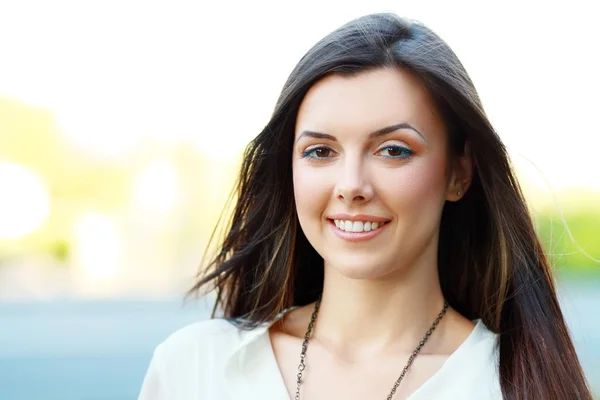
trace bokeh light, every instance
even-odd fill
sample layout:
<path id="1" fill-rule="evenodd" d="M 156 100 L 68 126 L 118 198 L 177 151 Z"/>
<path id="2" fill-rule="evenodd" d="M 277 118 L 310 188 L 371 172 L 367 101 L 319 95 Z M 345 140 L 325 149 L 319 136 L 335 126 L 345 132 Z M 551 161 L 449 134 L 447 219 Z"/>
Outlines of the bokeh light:
<path id="1" fill-rule="evenodd" d="M 89 278 L 101 280 L 108 280 L 116 277 L 118 272 L 119 260 L 121 252 L 121 242 L 116 227 L 109 217 L 98 213 L 88 213 L 81 216 L 77 222 L 74 229 L 75 238 L 74 242 L 75 246 L 75 264 L 83 270 Z"/>
<path id="2" fill-rule="evenodd" d="M 35 173 L 24 166 L 15 163 L 5 162 L 0 162 L 0 237 L 8 239 L 18 239 L 38 229 L 44 222 L 48 216 L 50 208 L 50 200 L 46 186 L 41 178 Z"/>
<path id="3" fill-rule="evenodd" d="M 143 212 L 167 212 L 173 210 L 177 203 L 180 191 L 177 174 L 172 165 L 165 162 L 156 161 L 151 163 L 139 174 L 135 178 L 132 189 L 132 197 L 135 204 L 141 208 Z"/>

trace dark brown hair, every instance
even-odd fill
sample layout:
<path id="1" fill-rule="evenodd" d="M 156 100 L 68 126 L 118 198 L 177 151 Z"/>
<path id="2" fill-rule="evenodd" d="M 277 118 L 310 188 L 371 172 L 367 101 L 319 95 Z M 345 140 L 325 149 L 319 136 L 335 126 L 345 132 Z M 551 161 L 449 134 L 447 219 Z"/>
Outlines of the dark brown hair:
<path id="1" fill-rule="evenodd" d="M 460 201 L 445 204 L 442 216 L 439 245 L 439 276 L 443 293 L 452 307 L 469 319 L 481 318 L 488 328 L 499 334 L 499 373 L 504 399 L 592 399 L 558 302 L 550 267 L 536 233 L 524 198 L 510 163 L 505 147 L 489 122 L 473 84 L 459 59 L 445 42 L 422 24 L 402 19 L 392 14 L 373 14 L 353 20 L 322 39 L 301 59 L 285 83 L 271 119 L 264 129 L 246 148 L 236 190 L 236 203 L 224 238 L 216 254 L 201 271 L 198 281 L 190 291 L 217 290 L 217 304 L 225 316 L 245 329 L 270 320 L 286 308 L 315 301 L 323 288 L 323 260 L 308 242 L 299 226 L 294 203 L 291 160 L 295 123 L 299 106 L 311 85 L 328 74 L 354 75 L 371 69 L 389 67 L 411 71 L 431 93 L 443 117 L 453 154 L 461 154 L 466 139 L 470 141 L 475 167 L 472 185 Z"/>

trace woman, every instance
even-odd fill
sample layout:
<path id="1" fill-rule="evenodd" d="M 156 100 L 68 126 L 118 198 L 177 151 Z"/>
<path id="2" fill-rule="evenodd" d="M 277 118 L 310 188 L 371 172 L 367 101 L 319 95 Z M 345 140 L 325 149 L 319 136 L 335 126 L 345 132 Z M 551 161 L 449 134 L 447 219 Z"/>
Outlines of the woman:
<path id="1" fill-rule="evenodd" d="M 191 292 L 215 289 L 223 318 L 197 323 L 175 333 L 156 349 L 139 399 L 380 399 L 592 399 L 559 306 L 549 267 L 505 149 L 486 116 L 470 78 L 449 46 L 423 25 L 388 14 L 374 14 L 354 20 L 325 37 L 302 58 L 286 82 L 270 122 L 246 149 L 237 189 L 237 201 L 226 237 L 214 258 Z"/>

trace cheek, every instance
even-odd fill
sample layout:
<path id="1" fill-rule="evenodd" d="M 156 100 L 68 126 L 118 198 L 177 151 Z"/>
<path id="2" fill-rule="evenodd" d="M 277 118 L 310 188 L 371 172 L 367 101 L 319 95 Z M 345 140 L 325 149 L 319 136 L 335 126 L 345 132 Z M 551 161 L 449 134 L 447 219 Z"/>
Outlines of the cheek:
<path id="1" fill-rule="evenodd" d="M 321 216 L 325 209 L 329 201 L 331 191 L 330 186 L 324 178 L 323 174 L 319 172 L 319 168 L 313 168 L 303 165 L 299 162 L 293 165 L 293 178 L 294 194 L 298 216 L 302 225 Z"/>
<path id="2" fill-rule="evenodd" d="M 446 183 L 445 162 L 444 158 L 437 160 L 430 160 L 412 165 L 407 167 L 403 173 L 397 173 L 389 177 L 388 189 L 383 189 L 388 193 L 387 197 L 392 207 L 400 215 L 405 215 L 409 213 L 414 216 L 421 218 L 424 212 L 432 212 L 439 213 L 444 203 L 446 195 Z"/>

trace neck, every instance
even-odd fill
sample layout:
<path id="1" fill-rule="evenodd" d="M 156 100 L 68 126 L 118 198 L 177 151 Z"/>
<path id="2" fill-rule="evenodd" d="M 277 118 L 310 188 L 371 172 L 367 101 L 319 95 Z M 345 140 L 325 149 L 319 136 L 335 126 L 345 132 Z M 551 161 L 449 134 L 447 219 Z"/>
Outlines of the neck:
<path id="1" fill-rule="evenodd" d="M 336 269 L 326 265 L 324 287 L 316 328 L 316 339 L 338 349 L 349 349 L 371 351 L 387 348 L 392 345 L 399 350 L 411 352 L 430 327 L 444 306 L 444 299 L 437 274 L 437 265 L 433 264 L 424 268 L 410 268 L 412 272 L 399 278 L 374 280 L 361 280 L 348 278 L 338 273 Z"/>

